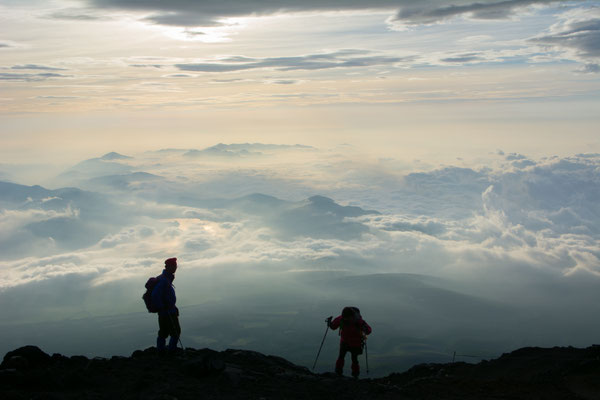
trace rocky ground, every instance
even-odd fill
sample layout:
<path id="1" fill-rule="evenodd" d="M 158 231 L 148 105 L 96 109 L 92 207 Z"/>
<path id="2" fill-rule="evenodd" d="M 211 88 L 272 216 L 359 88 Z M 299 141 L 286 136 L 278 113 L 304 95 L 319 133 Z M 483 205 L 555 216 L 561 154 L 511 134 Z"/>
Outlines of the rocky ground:
<path id="1" fill-rule="evenodd" d="M 385 378 L 356 380 L 331 374 L 315 374 L 282 358 L 250 351 L 230 350 L 219 352 L 208 349 L 188 349 L 174 356 L 160 357 L 154 348 L 136 351 L 129 357 L 95 358 L 91 359 L 81 356 L 68 357 L 58 354 L 48 355 L 35 346 L 26 346 L 6 354 L 0 367 L 0 399 L 149 399 L 163 400 L 190 399 L 434 399 L 600 399 L 600 346 L 593 346 L 586 349 L 566 348 L 525 348 L 503 355 L 497 359 L 476 364 L 459 363 L 418 365 L 405 372 L 392 374 Z"/>

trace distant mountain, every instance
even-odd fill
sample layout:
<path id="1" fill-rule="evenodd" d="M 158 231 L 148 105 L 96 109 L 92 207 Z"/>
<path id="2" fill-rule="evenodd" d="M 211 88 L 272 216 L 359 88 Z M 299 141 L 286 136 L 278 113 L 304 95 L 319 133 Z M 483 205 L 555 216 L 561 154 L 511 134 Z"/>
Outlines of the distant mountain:
<path id="1" fill-rule="evenodd" d="M 322 196 L 313 196 L 303 201 L 297 202 L 284 201 L 271 196 L 260 194 L 253 194 L 224 202 L 220 204 L 236 208 L 250 214 L 259 215 L 263 217 L 269 226 L 273 227 L 285 238 L 290 239 L 301 236 L 316 237 L 328 237 L 346 240 L 358 238 L 370 229 L 360 222 L 347 220 L 347 218 L 380 214 L 373 210 L 367 210 L 354 206 L 341 206 L 332 199 Z"/>
<path id="2" fill-rule="evenodd" d="M 264 154 L 264 152 L 275 151 L 306 150 L 314 150 L 314 147 L 296 144 L 297 145 L 280 145 L 256 143 L 228 144 L 219 143 L 219 144 L 200 150 L 193 149 L 186 152 L 184 156 L 189 157 L 210 156 L 231 157 L 254 156 L 259 156 Z"/>
<path id="3" fill-rule="evenodd" d="M 190 150 L 183 154 L 183 156 L 188 157 L 212 156 L 223 157 L 230 157 L 253 156 L 257 156 L 262 155 L 262 153 L 253 151 L 249 151 L 245 149 L 235 150 L 236 151 L 228 150 L 223 148 L 215 147 L 211 147 L 203 150 Z"/>
<path id="4" fill-rule="evenodd" d="M 353 380 L 330 373 L 314 374 L 308 368 L 296 365 L 282 358 L 252 351 L 231 349 L 219 352 L 209 349 L 198 350 L 189 348 L 168 357 L 160 357 L 154 348 L 134 351 L 131 357 L 93 358 L 78 356 L 48 355 L 35 346 L 25 346 L 6 354 L 0 367 L 0 394 L 4 398 L 25 398 L 168 399 L 216 398 L 223 399 L 396 399 L 416 400 L 423 399 L 545 399 L 597 399 L 600 395 L 600 345 L 584 349 L 566 348 L 525 348 L 503 355 L 497 359 L 476 364 L 456 363 L 418 365 L 402 373 L 395 373 L 383 378 Z M 363 377 L 366 377 L 366 365 L 362 365 Z"/>
<path id="5" fill-rule="evenodd" d="M 135 189 L 141 184 L 149 182 L 156 182 L 164 179 L 160 176 L 144 172 L 134 172 L 129 174 L 115 175 L 111 175 L 96 177 L 89 180 L 85 183 L 85 187 L 93 187 L 106 186 L 115 189 L 120 189 L 124 190 Z"/>
<path id="6" fill-rule="evenodd" d="M 133 159 L 133 157 L 122 155 L 118 153 L 114 152 L 110 152 L 99 158 L 102 160 L 120 160 Z"/>
<path id="7" fill-rule="evenodd" d="M 71 182 L 78 182 L 84 180 L 102 176 L 125 174 L 132 172 L 133 168 L 130 166 L 116 161 L 124 160 L 122 159 L 111 159 L 93 158 L 79 163 L 74 166 L 69 168 L 58 176 L 58 179 L 67 180 Z"/>
<path id="8" fill-rule="evenodd" d="M 53 190 L 46 189 L 40 186 L 27 186 L 4 182 L 0 182 L 0 206 L 6 209 L 17 210 L 39 214 L 39 218 L 30 219 L 21 227 L 13 231 L 11 235 L 5 236 L 0 239 L 0 249 L 5 257 L 16 258 L 47 242 L 50 237 L 52 246 L 47 248 L 48 255 L 65 250 L 72 250 L 92 245 L 98 241 L 107 234 L 116 231 L 126 221 L 131 219 L 130 215 L 104 195 L 98 193 L 70 187 Z"/>
<path id="9" fill-rule="evenodd" d="M 51 190 L 46 189 L 38 185 L 32 186 L 28 186 L 7 182 L 0 181 L 0 201 L 12 203 L 23 203 L 29 200 L 27 199 L 37 200 L 41 200 L 45 198 L 52 197 L 53 194 Z"/>
<path id="10" fill-rule="evenodd" d="M 359 299 L 369 299 L 360 301 L 368 306 L 372 315 L 381 320 L 400 318 L 406 321 L 403 328 L 405 332 L 427 331 L 431 334 L 438 332 L 470 332 L 476 335 L 488 335 L 502 331 L 508 327 L 502 325 L 512 324 L 523 318 L 519 310 L 507 305 L 464 293 L 460 288 L 454 288 L 451 281 L 425 275 L 398 273 L 347 276 L 315 283 L 315 286 L 352 294 Z M 385 310 L 386 315 L 381 315 L 380 310 Z M 393 303 L 394 307 L 386 306 Z"/>

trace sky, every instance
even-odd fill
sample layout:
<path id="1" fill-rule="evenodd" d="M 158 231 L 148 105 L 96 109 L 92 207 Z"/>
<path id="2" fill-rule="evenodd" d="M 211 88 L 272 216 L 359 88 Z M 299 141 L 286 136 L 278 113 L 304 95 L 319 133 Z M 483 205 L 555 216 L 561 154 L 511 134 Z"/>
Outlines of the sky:
<path id="1" fill-rule="evenodd" d="M 164 259 L 176 256 L 181 261 L 175 283 L 182 312 L 183 342 L 190 347 L 245 348 L 279 355 L 309 367 L 321 338 L 324 318 L 349 305 L 359 306 L 375 331 L 369 348 L 373 372 L 380 375 L 426 361 L 446 361 L 454 352 L 489 357 L 524 346 L 591 345 L 600 335 L 598 288 L 600 281 L 600 138 L 600 3 L 596 1 L 494 0 L 418 1 L 231 1 L 223 2 L 126 0 L 0 1 L 0 302 L 0 325 L 0 353 L 34 342 L 49 352 L 96 355 L 124 354 L 154 344 L 155 320 L 142 309 L 143 282 L 160 271 Z M 330 338 L 319 370 L 325 371 L 335 356 L 336 339 Z"/>
<path id="2" fill-rule="evenodd" d="M 570 155 L 585 149 L 598 152 L 597 128 L 599 54 L 597 1 L 496 0 L 443 2 L 398 0 L 361 2 L 229 1 L 224 6 L 218 2 L 174 1 L 167 2 L 82 0 L 66 1 L 0 1 L 0 65 L 3 159 L 12 162 L 39 160 L 74 162 L 115 150 L 113 142 L 123 151 L 169 147 L 206 147 L 222 142 L 302 143 L 323 147 L 346 143 L 357 145 L 367 152 L 395 156 L 441 159 L 444 153 L 467 157 L 505 145 L 518 152 Z"/>

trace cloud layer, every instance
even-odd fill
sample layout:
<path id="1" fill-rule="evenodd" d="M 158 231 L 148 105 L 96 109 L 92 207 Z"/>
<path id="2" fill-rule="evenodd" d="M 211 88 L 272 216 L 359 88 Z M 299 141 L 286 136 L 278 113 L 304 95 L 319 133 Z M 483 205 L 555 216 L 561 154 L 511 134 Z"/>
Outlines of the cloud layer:
<path id="1" fill-rule="evenodd" d="M 360 1 L 346 1 L 342 4 L 334 1 L 304 1 L 300 3 L 293 1 L 232 1 L 216 4 L 201 4 L 193 1 L 183 0 L 165 2 L 143 1 L 89 0 L 90 5 L 101 8 L 111 8 L 142 11 L 155 13 L 146 19 L 158 24 L 182 26 L 213 26 L 225 18 L 240 17 L 295 12 L 313 12 L 367 10 L 399 10 L 395 18 L 409 24 L 433 23 L 457 16 L 466 15 L 481 19 L 497 19 L 506 18 L 514 14 L 517 10 L 534 5 L 550 4 L 556 2 L 549 0 L 486 0 L 476 2 L 471 0 L 457 0 L 448 6 L 432 0 L 415 2 L 406 0 L 379 0 L 366 2 Z"/>
<path id="2" fill-rule="evenodd" d="M 182 264 L 176 282 L 190 337 L 196 344 L 226 347 L 241 346 L 286 355 L 304 363 L 308 349 L 288 345 L 309 328 L 292 328 L 287 336 L 266 340 L 273 326 L 293 325 L 297 314 L 313 321 L 347 303 L 360 305 L 381 332 L 380 343 L 400 337 L 422 346 L 413 360 L 436 360 L 428 357 L 458 345 L 488 354 L 522 345 L 585 344 L 597 336 L 600 325 L 588 321 L 599 309 L 593 300 L 600 277 L 600 207 L 600 156 L 593 154 L 535 160 L 521 154 L 499 152 L 477 167 L 444 166 L 418 171 L 395 168 L 393 161 L 371 163 L 305 146 L 279 146 L 258 144 L 217 145 L 206 149 L 171 149 L 128 156 L 115 153 L 81 162 L 56 178 L 56 184 L 86 188 L 53 190 L 2 182 L 0 201 L 3 231 L 0 237 L 1 302 L 19 306 L 3 308 L 0 319 L 17 324 L 27 338 L 28 322 L 88 317 L 76 331 L 101 323 L 98 316 L 131 313 L 141 309 L 140 295 L 133 288 L 149 276 L 160 272 L 162 260 L 176 255 Z M 261 327 L 229 326 L 225 314 L 244 321 L 247 315 Z M 389 355 L 390 369 L 413 358 L 396 357 L 383 345 L 377 351 Z M 389 316 L 411 321 L 410 329 L 389 322 Z M 111 345 L 98 336 L 98 348 L 109 349 Z M 196 312 L 211 323 L 207 327 L 194 317 Z M 564 327 L 579 327 L 577 334 Z M 472 336 L 488 338 L 474 342 Z"/>
<path id="3" fill-rule="evenodd" d="M 228 72 L 267 68 L 274 69 L 279 71 L 314 70 L 319 70 L 337 68 L 367 67 L 371 66 L 392 65 L 412 61 L 414 57 L 392 57 L 373 54 L 372 52 L 361 50 L 341 50 L 336 52 L 327 54 L 317 54 L 294 57 L 287 57 L 267 58 L 261 59 L 237 56 L 221 59 L 216 62 L 204 63 L 175 64 L 175 67 L 183 71 L 208 72 Z"/>

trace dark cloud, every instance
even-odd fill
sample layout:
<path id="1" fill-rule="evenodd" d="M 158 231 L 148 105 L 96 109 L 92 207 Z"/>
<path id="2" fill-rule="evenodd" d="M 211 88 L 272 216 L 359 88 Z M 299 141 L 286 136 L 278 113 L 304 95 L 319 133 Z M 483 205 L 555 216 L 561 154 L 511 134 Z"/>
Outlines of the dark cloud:
<path id="1" fill-rule="evenodd" d="M 555 31 L 550 34 L 530 39 L 530 42 L 559 50 L 570 50 L 575 51 L 577 56 L 586 63 L 582 71 L 585 72 L 599 72 L 600 48 L 600 18 L 594 18 L 586 20 L 568 20 L 559 27 L 554 29 Z"/>
<path id="2" fill-rule="evenodd" d="M 222 24 L 214 19 L 210 16 L 207 16 L 201 13 L 193 13 L 171 12 L 167 13 L 157 14 L 144 18 L 144 20 L 158 25 L 179 26 L 195 26 L 210 27 L 222 25 Z M 202 35 L 202 32 L 185 32 L 194 35 Z"/>
<path id="3" fill-rule="evenodd" d="M 10 48 L 15 47 L 9 44 L 4 42 L 0 42 L 0 49 L 5 48 Z"/>
<path id="4" fill-rule="evenodd" d="M 600 18 L 590 19 L 591 20 L 568 22 L 563 26 L 561 31 L 548 35 L 532 39 L 531 41 L 535 43 L 573 49 L 577 50 L 582 57 L 587 57 L 591 58 L 600 57 Z"/>
<path id="5" fill-rule="evenodd" d="M 505 1 L 483 1 L 473 2 L 457 1 L 450 5 L 445 5 L 441 2 L 408 2 L 407 6 L 400 9 L 395 18 L 398 21 L 409 24 L 429 24 L 448 19 L 456 16 L 468 14 L 473 18 L 480 19 L 504 19 L 516 13 L 517 9 L 537 4 L 548 4 L 556 1 L 548 0 L 509 0 Z"/>
<path id="6" fill-rule="evenodd" d="M 69 78 L 72 76 L 62 74 L 54 73 L 39 73 L 35 74 L 29 73 L 0 73 L 0 80 L 9 81 L 16 81 L 33 82 L 56 78 Z"/>
<path id="7" fill-rule="evenodd" d="M 181 70 L 199 72 L 230 72 L 266 68 L 271 68 L 282 71 L 307 70 L 317 70 L 337 68 L 343 68 L 366 67 L 384 65 L 392 65 L 398 63 L 414 61 L 415 57 L 394 57 L 371 54 L 372 53 L 362 50 L 342 50 L 337 52 L 291 57 L 252 58 L 248 57 L 238 56 L 226 58 L 213 62 L 182 64 L 174 65 Z"/>
<path id="8" fill-rule="evenodd" d="M 158 64 L 131 64 L 128 66 L 138 68 L 154 68 L 159 69 L 164 67 L 164 65 Z"/>
<path id="9" fill-rule="evenodd" d="M 47 15 L 46 18 L 51 19 L 87 22 L 101 20 L 106 20 L 107 18 L 103 16 L 94 15 L 93 10 L 83 9 L 79 9 L 76 8 L 72 9 L 63 9 Z"/>
<path id="10" fill-rule="evenodd" d="M 482 57 L 477 53 L 469 53 L 467 54 L 457 55 L 457 56 L 445 58 L 441 59 L 442 62 L 451 63 L 455 63 L 459 64 L 462 63 L 466 63 L 485 60 L 486 59 Z"/>
<path id="11" fill-rule="evenodd" d="M 266 83 L 272 84 L 287 85 L 291 85 L 299 83 L 301 81 L 289 79 L 279 79 L 277 80 L 267 81 Z"/>
<path id="12" fill-rule="evenodd" d="M 190 0 L 176 0 L 159 2 L 151 0 L 87 0 L 88 4 L 100 8 L 150 12 L 154 14 L 145 19 L 158 24 L 181 26 L 213 26 L 220 23 L 223 18 L 232 17 L 270 15 L 286 12 L 337 11 L 365 10 L 370 9 L 398 10 L 396 20 L 409 24 L 432 23 L 460 15 L 469 14 L 474 18 L 485 19 L 505 18 L 513 14 L 520 8 L 536 4 L 546 4 L 554 2 L 549 0 L 511 0 L 507 1 L 489 0 L 456 0 L 449 6 L 433 0 L 425 0 L 417 2 L 410 0 L 372 0 L 368 2 L 354 0 L 341 2 L 332 0 L 323 1 L 309 0 L 300 2 L 291 0 L 282 1 L 268 0 L 259 0 L 216 2 L 207 3 Z"/>
<path id="13" fill-rule="evenodd" d="M 579 72 L 584 73 L 600 73 L 600 64 L 599 64 L 587 63 L 589 64 L 585 64 L 579 71 Z"/>
<path id="14" fill-rule="evenodd" d="M 49 95 L 51 96 L 37 96 L 34 98 L 38 99 L 57 100 L 65 100 L 80 99 L 83 97 L 77 96 L 55 96 Z"/>
<path id="15" fill-rule="evenodd" d="M 193 78 L 196 76 L 192 74 L 187 74 L 179 73 L 177 74 L 171 74 L 165 75 L 162 77 L 169 78 Z"/>

